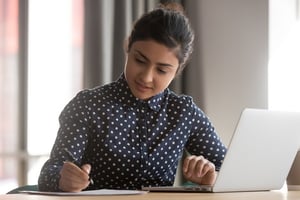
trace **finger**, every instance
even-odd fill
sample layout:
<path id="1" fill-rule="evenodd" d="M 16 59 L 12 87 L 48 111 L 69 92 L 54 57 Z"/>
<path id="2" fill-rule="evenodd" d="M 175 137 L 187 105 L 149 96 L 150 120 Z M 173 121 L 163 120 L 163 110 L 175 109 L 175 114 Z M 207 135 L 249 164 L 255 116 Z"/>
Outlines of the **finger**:
<path id="1" fill-rule="evenodd" d="M 72 184 L 80 183 L 80 174 L 82 170 L 78 167 L 72 163 L 70 162 L 65 162 L 63 166 L 61 172 L 60 170 L 60 174 L 62 182 L 63 183 L 68 182 Z"/>
<path id="2" fill-rule="evenodd" d="M 94 182 L 90 175 L 91 169 L 91 165 L 90 164 L 86 164 L 81 167 L 82 169 L 83 170 L 89 175 L 88 178 L 89 183 L 93 185 L 94 183 Z"/>
<path id="3" fill-rule="evenodd" d="M 200 178 L 206 175 L 209 171 L 214 170 L 214 165 L 206 159 L 202 158 L 203 159 L 198 160 L 195 170 L 196 170 L 196 176 Z"/>
<path id="4" fill-rule="evenodd" d="M 203 171 L 204 174 L 207 174 L 209 172 L 215 172 L 215 167 L 214 163 L 208 161 L 208 163 L 204 166 Z"/>
<path id="5" fill-rule="evenodd" d="M 74 164 L 70 162 L 65 162 L 60 173 L 61 177 L 59 183 L 59 188 L 64 191 L 72 192 L 76 192 L 81 191 L 81 190 L 86 188 L 89 184 L 89 176 L 86 171 L 83 170 Z M 88 166 L 84 166 L 84 170 L 86 167 L 87 171 L 89 167 Z"/>
<path id="6" fill-rule="evenodd" d="M 90 164 L 86 164 L 84 165 L 80 168 L 88 174 L 90 174 L 91 169 L 91 165 Z"/>
<path id="7" fill-rule="evenodd" d="M 195 168 L 195 173 L 197 177 L 201 177 L 203 176 L 203 172 L 202 171 L 204 167 L 207 162 L 206 159 L 202 159 L 202 158 L 198 160 L 197 161 Z"/>
<path id="8" fill-rule="evenodd" d="M 197 163 L 197 160 L 201 159 L 200 158 L 196 156 L 192 156 L 188 157 L 185 159 L 184 168 L 185 169 L 184 172 L 187 177 L 191 177 L 193 174 L 195 170 L 195 167 Z"/>
<path id="9" fill-rule="evenodd" d="M 65 162 L 63 166 L 63 170 L 65 171 L 62 171 L 66 173 L 64 174 L 71 177 L 71 178 L 75 178 L 80 179 L 86 176 L 86 172 L 84 171 L 76 165 L 74 163 L 70 162 Z"/>
<path id="10" fill-rule="evenodd" d="M 183 166 L 183 172 L 186 173 L 187 173 L 188 169 L 189 163 L 193 156 L 188 156 L 190 157 L 186 157 L 184 160 L 182 168 Z"/>

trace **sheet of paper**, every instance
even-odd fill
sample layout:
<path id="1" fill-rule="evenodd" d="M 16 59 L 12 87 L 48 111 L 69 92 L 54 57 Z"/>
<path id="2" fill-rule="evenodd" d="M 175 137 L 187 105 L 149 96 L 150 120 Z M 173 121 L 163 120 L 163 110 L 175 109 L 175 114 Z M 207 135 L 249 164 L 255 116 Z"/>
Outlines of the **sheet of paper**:
<path id="1" fill-rule="evenodd" d="M 131 190 L 122 190 L 104 189 L 101 189 L 97 190 L 91 190 L 79 192 L 51 192 L 33 191 L 21 191 L 21 193 L 34 194 L 41 195 L 45 195 L 62 196 L 92 196 L 111 195 L 132 195 L 143 194 L 147 193 L 147 191 Z"/>

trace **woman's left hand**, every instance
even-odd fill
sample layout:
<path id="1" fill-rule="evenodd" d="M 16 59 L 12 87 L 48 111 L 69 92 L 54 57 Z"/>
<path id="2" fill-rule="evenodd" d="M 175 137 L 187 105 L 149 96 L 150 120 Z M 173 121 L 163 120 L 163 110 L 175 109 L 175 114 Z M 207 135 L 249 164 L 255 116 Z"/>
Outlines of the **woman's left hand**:
<path id="1" fill-rule="evenodd" d="M 215 181 L 217 176 L 217 172 L 215 170 L 215 165 L 208 160 L 206 159 L 202 156 L 195 156 L 193 155 L 186 158 L 185 159 L 183 163 L 183 174 L 185 178 L 187 180 L 197 184 L 208 185 L 213 185 Z"/>

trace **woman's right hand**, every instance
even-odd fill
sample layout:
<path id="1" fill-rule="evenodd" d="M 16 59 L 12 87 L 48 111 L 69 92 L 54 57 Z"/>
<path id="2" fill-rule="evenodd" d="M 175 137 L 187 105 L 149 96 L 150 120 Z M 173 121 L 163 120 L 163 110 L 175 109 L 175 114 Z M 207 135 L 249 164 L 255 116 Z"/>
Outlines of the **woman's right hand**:
<path id="1" fill-rule="evenodd" d="M 59 189 L 66 192 L 79 192 L 86 188 L 87 188 L 90 183 L 89 178 L 89 174 L 91 170 L 91 165 L 87 164 L 81 166 L 81 168 L 80 168 L 73 163 L 71 162 L 65 162 L 60 172 Z"/>

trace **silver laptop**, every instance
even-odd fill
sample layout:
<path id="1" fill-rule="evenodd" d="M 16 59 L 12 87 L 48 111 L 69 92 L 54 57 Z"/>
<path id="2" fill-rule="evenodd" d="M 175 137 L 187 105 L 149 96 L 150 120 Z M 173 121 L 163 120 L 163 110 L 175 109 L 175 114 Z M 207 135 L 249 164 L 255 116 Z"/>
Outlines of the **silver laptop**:
<path id="1" fill-rule="evenodd" d="M 143 187 L 142 190 L 153 191 L 194 192 L 226 192 L 249 191 L 260 191 L 281 189 L 285 181 L 297 152 L 300 145 L 300 112 L 275 111 L 259 109 L 248 109 L 243 110 L 231 140 L 228 150 L 214 185 L 210 186 L 179 186 Z"/>

